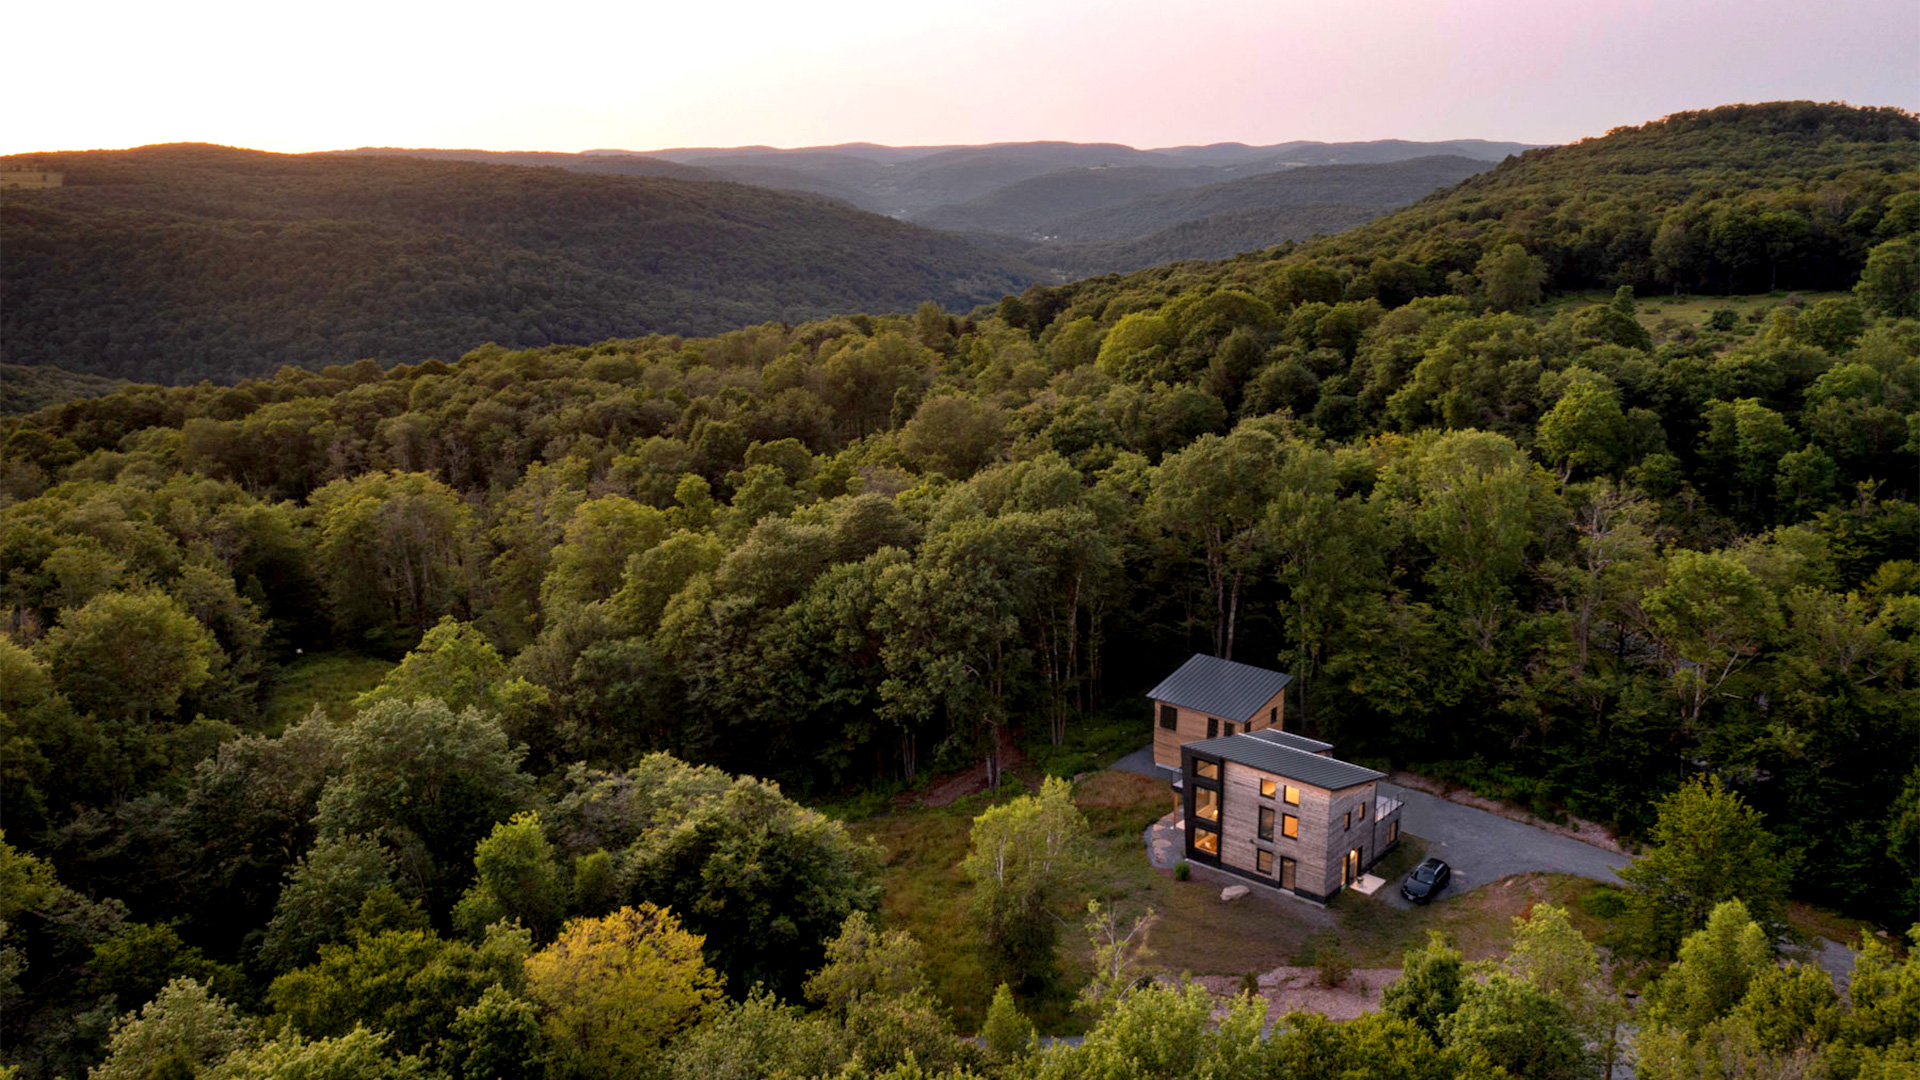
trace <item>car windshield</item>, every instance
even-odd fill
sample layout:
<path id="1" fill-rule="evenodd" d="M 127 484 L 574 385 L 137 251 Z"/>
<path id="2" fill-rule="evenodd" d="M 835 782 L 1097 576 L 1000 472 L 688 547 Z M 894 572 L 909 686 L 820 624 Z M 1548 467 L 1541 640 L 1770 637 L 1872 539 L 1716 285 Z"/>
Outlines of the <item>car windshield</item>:
<path id="1" fill-rule="evenodd" d="M 1435 877 L 1435 869 L 1425 866 L 1419 866 L 1413 873 L 1413 878 L 1416 882 L 1423 883 L 1431 883 Z"/>

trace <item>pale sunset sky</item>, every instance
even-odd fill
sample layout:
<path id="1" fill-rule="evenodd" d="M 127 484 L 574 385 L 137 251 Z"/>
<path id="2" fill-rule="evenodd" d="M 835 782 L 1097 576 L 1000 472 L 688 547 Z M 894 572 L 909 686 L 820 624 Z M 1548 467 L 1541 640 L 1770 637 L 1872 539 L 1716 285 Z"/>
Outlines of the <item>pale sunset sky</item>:
<path id="1" fill-rule="evenodd" d="M 1912 0 L 1612 0 L 1574 4 L 1548 0 L 1209 0 L 969 0 L 941 5 L 898 0 L 550 2 L 351 0 L 300 6 L 217 0 L 93 2 L 16 4 L 8 15 L 13 99 L 0 126 L 0 153 L 201 141 L 283 151 L 389 146 L 577 151 L 755 144 L 800 146 L 863 140 L 900 145 L 1060 139 L 1154 146 L 1239 141 L 1485 138 L 1560 143 L 1679 111 L 1741 101 L 1804 99 L 1920 108 L 1920 4 Z"/>

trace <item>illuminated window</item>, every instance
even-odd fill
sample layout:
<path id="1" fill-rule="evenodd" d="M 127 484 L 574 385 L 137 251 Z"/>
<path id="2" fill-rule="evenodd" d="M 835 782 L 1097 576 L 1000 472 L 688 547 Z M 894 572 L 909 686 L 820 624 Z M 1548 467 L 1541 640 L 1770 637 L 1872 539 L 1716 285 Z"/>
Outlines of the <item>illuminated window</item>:
<path id="1" fill-rule="evenodd" d="M 1268 807 L 1261 807 L 1258 811 L 1258 838 L 1267 841 L 1271 841 L 1274 835 L 1275 811 Z"/>
<path id="2" fill-rule="evenodd" d="M 1275 798 L 1277 788 L 1275 781 L 1268 779 L 1262 779 L 1260 782 L 1260 796 L 1267 798 Z"/>
<path id="3" fill-rule="evenodd" d="M 1353 812 L 1350 810 L 1345 813 L 1343 827 L 1344 830 L 1350 830 L 1353 822 Z"/>
<path id="4" fill-rule="evenodd" d="M 1363 801 L 1356 807 L 1356 813 L 1358 820 L 1365 821 L 1367 812 L 1367 803 Z"/>
<path id="5" fill-rule="evenodd" d="M 1291 889 L 1295 888 L 1296 876 L 1296 863 L 1294 859 L 1288 858 L 1281 858 L 1281 864 L 1280 883 L 1283 888 Z"/>
<path id="6" fill-rule="evenodd" d="M 1291 839 L 1298 839 L 1298 818 L 1293 815 L 1282 815 L 1282 834 Z"/>
<path id="7" fill-rule="evenodd" d="M 1271 876 L 1273 868 L 1273 853 L 1265 850 L 1256 850 L 1256 871 L 1261 874 Z"/>
<path id="8" fill-rule="evenodd" d="M 1193 831 L 1193 846 L 1195 850 L 1217 856 L 1219 844 L 1218 834 L 1211 830 L 1196 827 Z"/>
<path id="9" fill-rule="evenodd" d="M 1285 785 L 1283 801 L 1290 805 L 1298 806 L 1300 803 L 1300 789 L 1292 785 Z"/>
<path id="10" fill-rule="evenodd" d="M 1195 787 L 1194 792 L 1194 813 L 1195 817 L 1212 822 L 1218 822 L 1220 817 L 1219 792 L 1208 789 Z"/>
<path id="11" fill-rule="evenodd" d="M 1195 775 L 1200 778 L 1211 779 L 1218 779 L 1219 773 L 1219 767 L 1217 763 L 1200 760 L 1196 760 L 1194 765 Z"/>

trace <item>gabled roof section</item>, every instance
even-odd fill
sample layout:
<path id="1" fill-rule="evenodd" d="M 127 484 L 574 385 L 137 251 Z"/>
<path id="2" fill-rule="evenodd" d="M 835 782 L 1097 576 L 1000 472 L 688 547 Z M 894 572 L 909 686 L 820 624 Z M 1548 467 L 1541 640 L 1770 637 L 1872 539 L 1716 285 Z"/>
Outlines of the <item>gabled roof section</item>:
<path id="1" fill-rule="evenodd" d="M 1182 750 L 1208 755 L 1324 789 L 1337 790 L 1385 778 L 1383 773 L 1357 765 L 1286 746 L 1252 735 L 1240 735 L 1190 742 L 1183 745 Z"/>
<path id="2" fill-rule="evenodd" d="M 1316 754 L 1326 753 L 1332 749 L 1332 744 L 1323 742 L 1280 730 L 1268 728 L 1246 733 L 1248 737 L 1256 738 L 1282 746 Z"/>
<path id="3" fill-rule="evenodd" d="M 1292 681 L 1289 674 L 1196 653 L 1176 671 L 1149 692 L 1147 698 L 1236 722 L 1250 721 L 1264 705 Z"/>

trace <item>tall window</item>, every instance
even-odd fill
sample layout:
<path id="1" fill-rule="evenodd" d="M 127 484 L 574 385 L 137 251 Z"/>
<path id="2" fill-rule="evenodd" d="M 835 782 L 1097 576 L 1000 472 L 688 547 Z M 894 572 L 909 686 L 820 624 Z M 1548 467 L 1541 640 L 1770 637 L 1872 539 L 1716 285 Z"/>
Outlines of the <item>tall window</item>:
<path id="1" fill-rule="evenodd" d="M 1162 728 L 1169 730 L 1177 730 L 1178 711 L 1175 706 L 1163 704 L 1159 706 L 1159 723 Z"/>
<path id="2" fill-rule="evenodd" d="M 1196 787 L 1194 791 L 1194 813 L 1196 818 L 1217 823 L 1220 817 L 1220 796 L 1218 792 L 1211 789 Z"/>
<path id="3" fill-rule="evenodd" d="M 1269 727 L 1277 724 L 1277 706 L 1270 709 Z"/>
<path id="4" fill-rule="evenodd" d="M 1282 888 L 1291 889 L 1296 888 L 1296 860 L 1283 857 L 1281 861 L 1280 884 Z"/>
<path id="5" fill-rule="evenodd" d="M 1288 838 L 1293 839 L 1298 839 L 1298 818 L 1290 814 L 1282 815 L 1281 828 L 1282 834 Z"/>
<path id="6" fill-rule="evenodd" d="M 1390 845 L 1396 842 L 1398 833 L 1399 824 L 1399 820 L 1389 821 L 1386 842 Z"/>
<path id="7" fill-rule="evenodd" d="M 1219 734 L 1219 723 L 1218 718 L 1208 717 L 1207 738 L 1216 738 Z"/>
<path id="8" fill-rule="evenodd" d="M 1223 736 L 1230 737 L 1235 734 L 1235 725 L 1232 723 L 1225 723 L 1223 731 Z"/>
<path id="9" fill-rule="evenodd" d="M 1196 827 L 1193 831 L 1193 847 L 1198 851 L 1217 856 L 1219 847 L 1218 834 L 1212 830 Z"/>
<path id="10" fill-rule="evenodd" d="M 1266 850 L 1256 850 L 1256 871 L 1261 874 L 1272 876 L 1273 853 Z"/>
<path id="11" fill-rule="evenodd" d="M 1363 801 L 1356 806 L 1356 813 L 1357 819 L 1364 822 L 1367 815 L 1367 803 Z"/>
<path id="12" fill-rule="evenodd" d="M 1345 813 L 1344 818 L 1343 830 L 1350 830 L 1353 822 L 1353 812 L 1350 810 Z"/>
<path id="13" fill-rule="evenodd" d="M 1274 837 L 1275 813 L 1274 809 L 1269 807 L 1259 807 L 1258 812 L 1258 839 L 1265 841 L 1271 841 Z"/>
<path id="14" fill-rule="evenodd" d="M 1285 785 L 1283 801 L 1290 805 L 1296 806 L 1300 805 L 1300 789 L 1292 785 Z"/>

